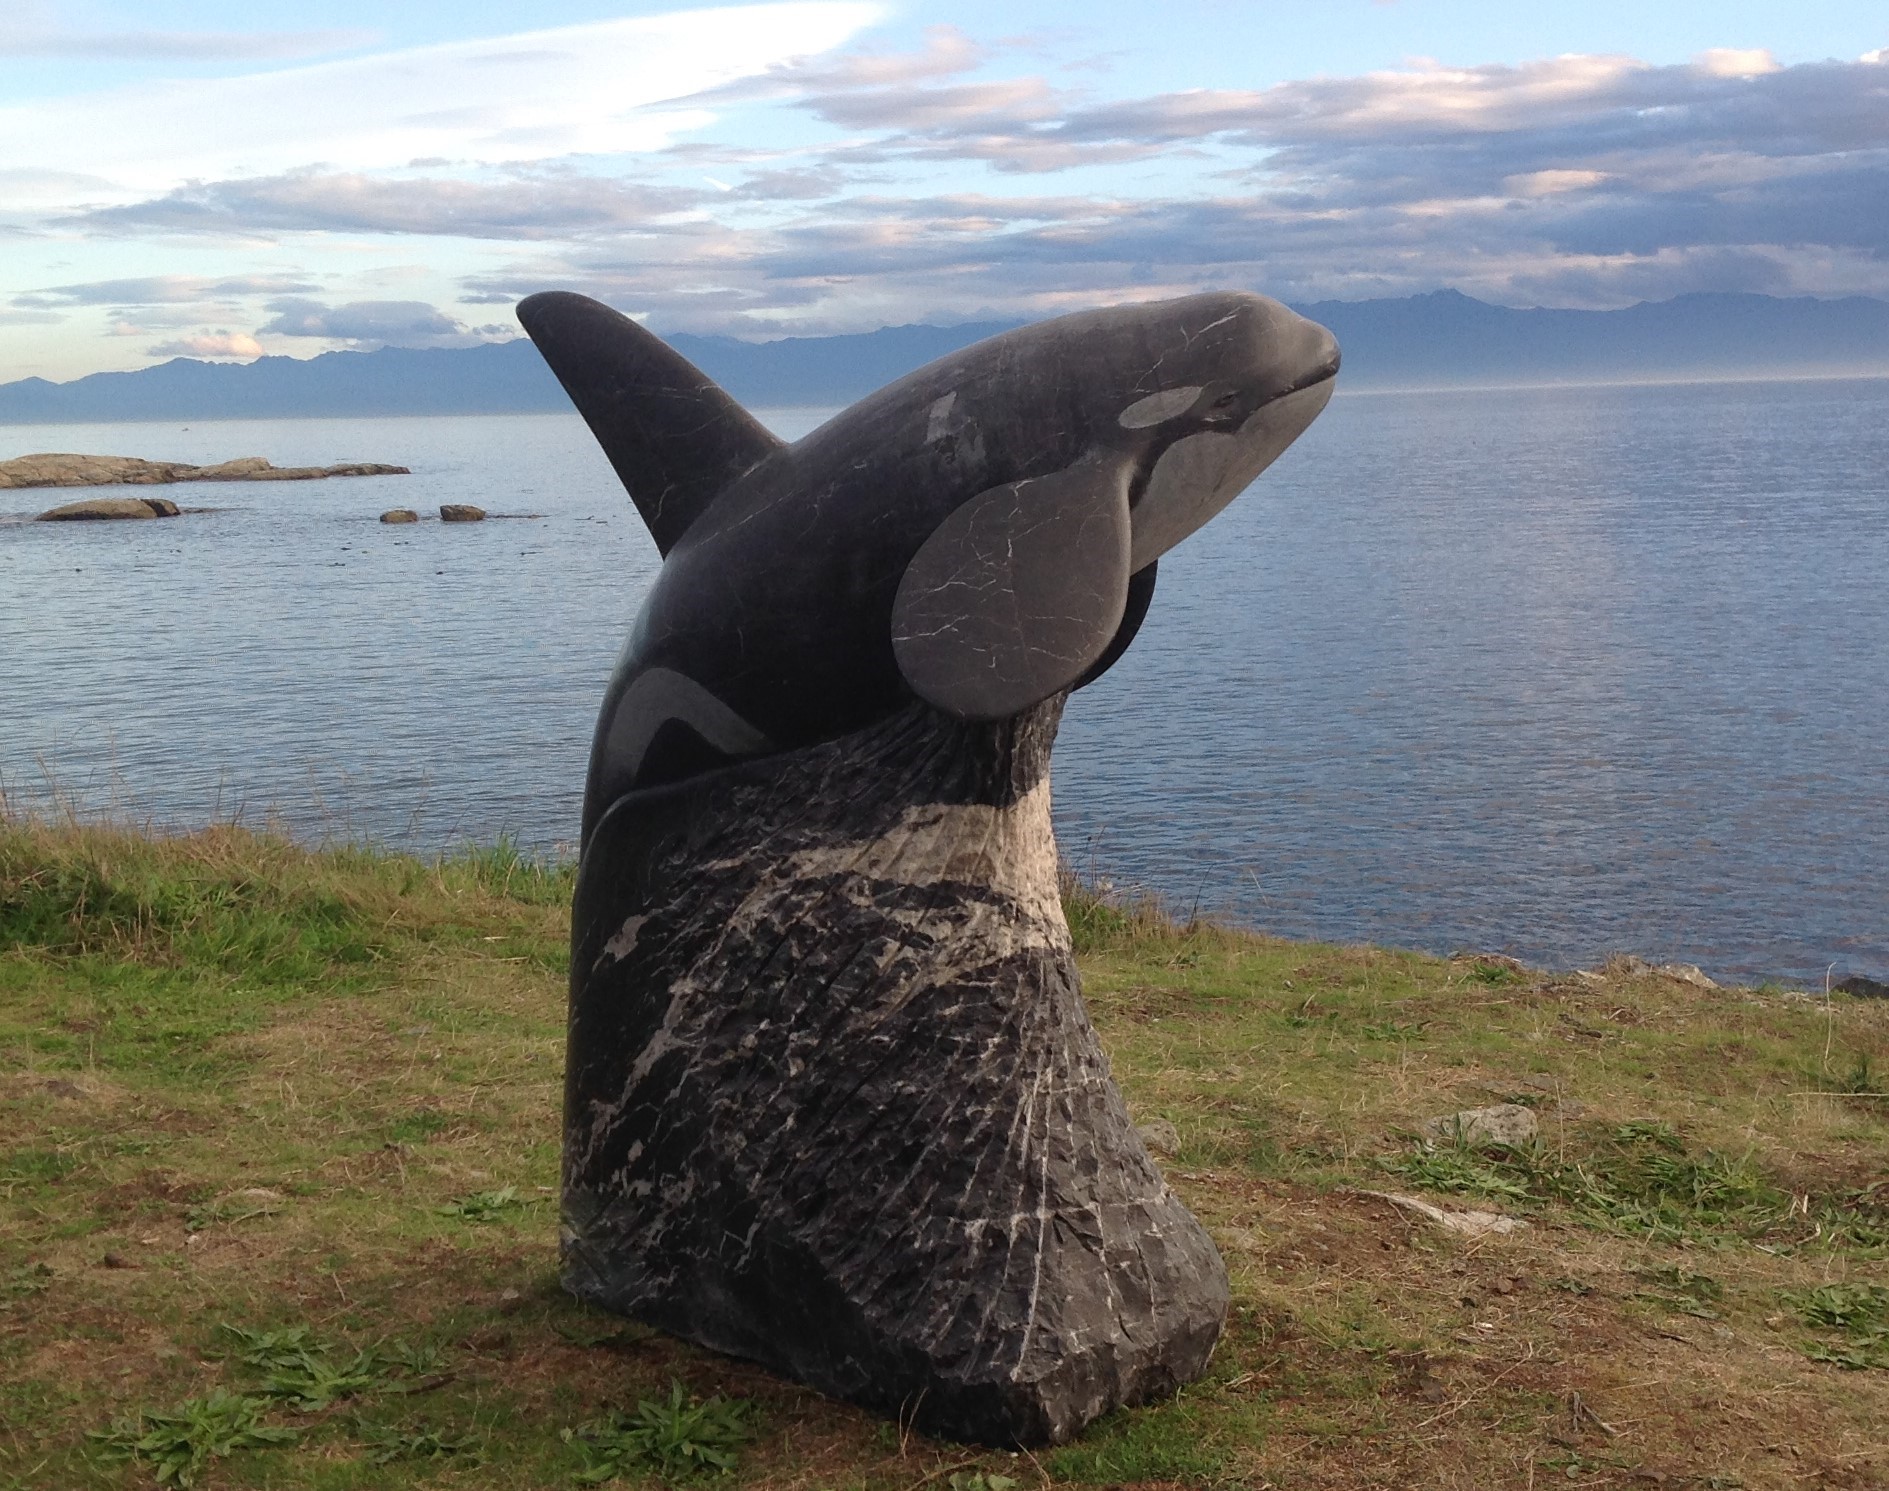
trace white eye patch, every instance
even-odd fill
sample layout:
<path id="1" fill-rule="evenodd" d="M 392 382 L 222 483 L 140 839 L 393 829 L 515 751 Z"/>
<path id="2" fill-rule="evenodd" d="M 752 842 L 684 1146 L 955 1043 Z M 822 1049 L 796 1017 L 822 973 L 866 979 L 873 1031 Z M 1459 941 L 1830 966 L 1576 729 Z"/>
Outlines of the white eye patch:
<path id="1" fill-rule="evenodd" d="M 1119 422 L 1123 428 L 1138 429 L 1154 426 L 1185 412 L 1194 405 L 1203 390 L 1200 386 L 1185 386 L 1158 392 L 1135 401 L 1120 412 Z"/>

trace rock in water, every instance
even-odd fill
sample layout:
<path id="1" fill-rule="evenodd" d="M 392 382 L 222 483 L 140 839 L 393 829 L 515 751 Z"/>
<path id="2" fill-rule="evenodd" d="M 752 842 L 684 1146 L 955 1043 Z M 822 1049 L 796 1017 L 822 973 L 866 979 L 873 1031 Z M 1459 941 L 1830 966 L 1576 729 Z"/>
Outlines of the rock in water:
<path id="1" fill-rule="evenodd" d="M 476 522 L 484 520 L 487 515 L 484 509 L 475 505 L 448 503 L 440 505 L 439 512 L 442 521 L 451 523 L 458 522 Z"/>
<path id="2" fill-rule="evenodd" d="M 1010 722 L 973 726 L 915 705 L 874 730 L 675 788 L 634 859 L 588 856 L 576 898 L 574 952 L 585 992 L 570 1033 L 565 1164 L 565 1281 L 579 1296 L 959 1438 L 1056 1443 L 1107 1409 L 1168 1394 L 1203 1370 L 1227 1308 L 1227 1278 L 1211 1240 L 1163 1181 L 1136 1132 L 1084 1010 L 1059 895 L 1047 773 L 1061 699 Z"/>
<path id="3" fill-rule="evenodd" d="M 49 510 L 38 515 L 37 521 L 75 521 L 141 519 L 177 515 L 175 504 L 164 504 L 170 508 L 168 513 L 160 511 L 159 506 L 142 498 L 96 498 L 67 504 Z"/>
<path id="4" fill-rule="evenodd" d="M 1131 642 L 1153 595 L 1156 559 L 1229 503 L 1324 408 L 1338 361 L 1331 336 L 1276 302 L 1213 294 L 1062 318 L 969 348 L 887 387 L 789 448 L 672 349 L 607 306 L 552 293 L 523 302 L 519 317 L 601 442 L 665 557 L 604 698 L 586 790 L 575 906 L 565 1119 L 563 1247 L 567 1285 L 583 1297 L 950 1435 L 1000 1444 L 1061 1442 L 1107 1409 L 1165 1394 L 1203 1370 L 1225 1314 L 1228 1279 L 1208 1235 L 1166 1187 L 1126 1109 L 1084 1010 L 1060 898 L 1049 806 L 1049 755 L 1066 694 L 1104 674 Z"/>
<path id="5" fill-rule="evenodd" d="M 416 523 L 420 520 L 416 511 L 409 509 L 394 509 L 381 513 L 379 521 L 384 524 L 405 524 Z"/>
<path id="6" fill-rule="evenodd" d="M 241 458 L 209 466 L 149 461 L 136 458 L 59 453 L 39 453 L 0 462 L 0 489 L 53 486 L 58 487 L 159 484 L 208 481 L 306 480 L 331 477 L 409 474 L 406 467 L 366 463 L 349 463 L 327 467 L 276 468 L 264 457 Z"/>

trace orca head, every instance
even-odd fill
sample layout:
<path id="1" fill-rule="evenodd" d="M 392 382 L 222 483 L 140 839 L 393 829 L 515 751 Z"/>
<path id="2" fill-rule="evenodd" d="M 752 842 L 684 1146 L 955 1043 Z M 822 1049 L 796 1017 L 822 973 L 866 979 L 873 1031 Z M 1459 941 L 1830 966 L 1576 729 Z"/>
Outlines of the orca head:
<path id="1" fill-rule="evenodd" d="M 1157 455 L 1132 507 L 1131 571 L 1141 570 L 1223 510 L 1304 431 L 1328 403 L 1341 357 L 1330 331 L 1269 298 L 1247 293 L 1215 293 L 1145 307 L 1156 364 L 1120 410 L 1116 421 L 1126 436 L 1143 438 Z"/>

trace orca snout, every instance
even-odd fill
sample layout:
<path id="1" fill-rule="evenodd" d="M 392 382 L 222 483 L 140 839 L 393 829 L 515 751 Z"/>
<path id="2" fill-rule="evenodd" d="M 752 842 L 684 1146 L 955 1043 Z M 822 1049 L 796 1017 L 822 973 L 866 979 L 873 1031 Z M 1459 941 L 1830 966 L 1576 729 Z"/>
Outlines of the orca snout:
<path id="1" fill-rule="evenodd" d="M 1331 330 L 1282 304 L 1264 297 L 1253 297 L 1263 309 L 1253 333 L 1255 383 L 1262 403 L 1297 392 L 1335 377 L 1340 366 L 1340 348 Z"/>

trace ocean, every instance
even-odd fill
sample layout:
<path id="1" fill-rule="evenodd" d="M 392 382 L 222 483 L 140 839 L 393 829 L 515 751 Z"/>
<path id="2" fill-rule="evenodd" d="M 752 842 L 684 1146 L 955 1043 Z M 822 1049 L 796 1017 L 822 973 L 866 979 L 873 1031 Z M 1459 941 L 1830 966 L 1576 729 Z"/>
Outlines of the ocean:
<path id="1" fill-rule="evenodd" d="M 1821 986 L 1827 971 L 1889 977 L 1889 379 L 1338 395 L 1314 428 L 1217 521 L 1164 558 L 1150 619 L 1122 664 L 1070 703 L 1054 763 L 1056 817 L 1065 860 L 1085 876 L 1283 936 L 1509 954 L 1551 967 L 1590 966 L 1616 950 L 1699 964 L 1717 978 Z M 494 417 L 0 427 L 0 458 L 51 449 L 207 462 L 260 453 L 280 465 L 372 461 L 410 465 L 411 477 L 166 487 L 164 495 L 211 511 L 154 523 L 34 525 L 19 519 L 80 493 L 0 491 L 0 786 L 12 805 L 179 827 L 232 817 L 315 841 L 364 841 L 427 852 L 508 835 L 538 854 L 571 854 L 594 710 L 657 556 L 594 442 L 574 414 Z M 380 526 L 380 510 L 473 501 L 495 514 L 481 525 Z M 820 412 L 762 412 L 788 438 L 814 427 Z"/>

